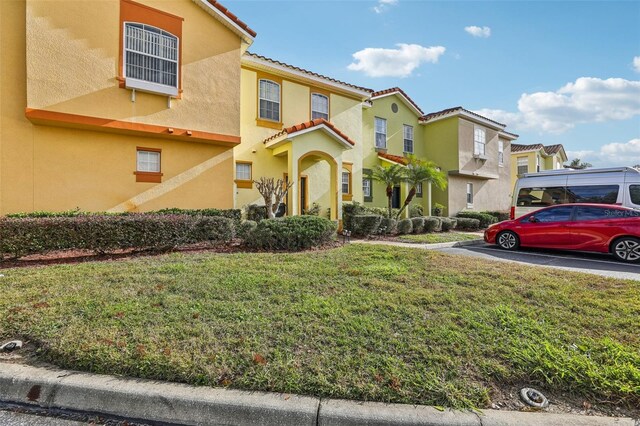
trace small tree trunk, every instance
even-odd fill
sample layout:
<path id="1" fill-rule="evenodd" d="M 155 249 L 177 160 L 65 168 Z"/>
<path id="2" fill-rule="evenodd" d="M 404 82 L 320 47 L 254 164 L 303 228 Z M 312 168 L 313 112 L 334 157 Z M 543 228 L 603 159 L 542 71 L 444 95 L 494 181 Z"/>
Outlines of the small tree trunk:
<path id="1" fill-rule="evenodd" d="M 404 202 L 403 206 L 402 207 L 398 213 L 396 217 L 396 219 L 398 219 L 404 210 L 408 207 L 410 203 L 413 199 L 416 193 L 416 189 L 414 185 L 410 190 L 408 195 Z"/>
<path id="2" fill-rule="evenodd" d="M 388 219 L 391 219 L 392 215 L 392 203 L 393 189 L 391 185 L 388 185 L 386 189 L 386 193 L 388 198 Z"/>

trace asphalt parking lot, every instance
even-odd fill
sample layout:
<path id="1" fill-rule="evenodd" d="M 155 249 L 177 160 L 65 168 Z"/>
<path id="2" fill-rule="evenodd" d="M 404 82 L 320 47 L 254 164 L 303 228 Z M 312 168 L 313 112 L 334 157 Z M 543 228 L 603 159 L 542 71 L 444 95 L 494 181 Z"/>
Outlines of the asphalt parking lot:
<path id="1" fill-rule="evenodd" d="M 553 251 L 533 249 L 523 249 L 513 252 L 500 249 L 492 245 L 482 244 L 458 247 L 440 248 L 435 250 L 446 253 L 484 258 L 493 260 L 515 262 L 523 264 L 545 266 L 565 270 L 590 273 L 609 277 L 636 280 L 640 281 L 640 264 L 628 264 L 620 262 L 607 255 L 601 254 Z"/>

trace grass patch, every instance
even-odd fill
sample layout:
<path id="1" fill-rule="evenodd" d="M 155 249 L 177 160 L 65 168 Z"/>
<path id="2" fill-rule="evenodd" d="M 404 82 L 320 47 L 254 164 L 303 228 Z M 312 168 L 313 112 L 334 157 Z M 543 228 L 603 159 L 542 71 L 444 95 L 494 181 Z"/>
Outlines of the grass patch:
<path id="1" fill-rule="evenodd" d="M 462 407 L 486 407 L 493 387 L 523 382 L 584 397 L 636 406 L 640 401 L 639 283 L 446 255 L 441 253 L 392 247 L 354 244 L 338 249 L 309 253 L 275 254 L 173 254 L 122 261 L 4 270 L 0 283 L 0 338 L 23 337 L 38 345 L 38 357 L 65 368 L 208 385 L 354 399 Z"/>
<path id="2" fill-rule="evenodd" d="M 442 233 L 434 233 L 414 234 L 402 235 L 398 236 L 398 239 L 403 242 L 413 243 L 428 244 L 443 243 L 465 241 L 481 239 L 481 236 L 467 233 L 451 232 L 444 232 Z"/>

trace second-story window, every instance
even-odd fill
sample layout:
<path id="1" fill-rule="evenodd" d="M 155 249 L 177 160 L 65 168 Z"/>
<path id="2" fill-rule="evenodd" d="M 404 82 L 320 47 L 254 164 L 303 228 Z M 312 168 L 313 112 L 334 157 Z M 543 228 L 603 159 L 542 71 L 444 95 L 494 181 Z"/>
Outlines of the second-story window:
<path id="1" fill-rule="evenodd" d="M 529 172 L 528 167 L 528 157 L 518 157 L 517 160 L 517 174 L 520 175 L 524 174 Z"/>
<path id="2" fill-rule="evenodd" d="M 413 127 L 408 125 L 404 125 L 403 127 L 404 141 L 404 152 L 407 153 L 412 153 L 414 152 L 413 133 Z"/>
<path id="3" fill-rule="evenodd" d="M 313 120 L 319 118 L 329 120 L 329 98 L 324 95 L 316 93 L 312 93 L 311 98 L 311 119 Z"/>
<path id="4" fill-rule="evenodd" d="M 503 166 L 504 164 L 504 142 L 501 140 L 499 140 L 498 143 L 498 162 L 499 166 Z"/>
<path id="5" fill-rule="evenodd" d="M 167 32 L 152 26 L 136 23 L 125 23 L 124 52 L 124 73 L 127 80 L 127 87 L 170 95 L 174 96 L 178 94 L 178 38 Z"/>
<path id="6" fill-rule="evenodd" d="M 386 149 L 387 130 L 387 126 L 386 119 L 375 117 L 375 147 L 378 148 Z"/>
<path id="7" fill-rule="evenodd" d="M 485 156 L 485 149 L 486 137 L 485 130 L 477 127 L 474 131 L 474 155 L 481 156 Z"/>
<path id="8" fill-rule="evenodd" d="M 270 80 L 262 79 L 259 82 L 259 118 L 276 122 L 280 122 L 280 85 Z"/>

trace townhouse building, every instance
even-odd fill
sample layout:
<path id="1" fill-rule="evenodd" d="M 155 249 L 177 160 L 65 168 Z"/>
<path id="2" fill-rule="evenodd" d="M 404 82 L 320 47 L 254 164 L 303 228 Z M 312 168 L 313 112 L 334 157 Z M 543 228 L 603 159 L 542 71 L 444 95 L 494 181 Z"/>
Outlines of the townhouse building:
<path id="1" fill-rule="evenodd" d="M 511 157 L 511 187 L 513 188 L 518 177 L 525 173 L 529 173 L 538 172 L 546 170 L 555 170 L 564 168 L 564 163 L 569 160 L 562 144 L 549 145 L 545 146 L 541 144 L 531 144 L 527 145 L 519 144 L 512 144 Z"/>

